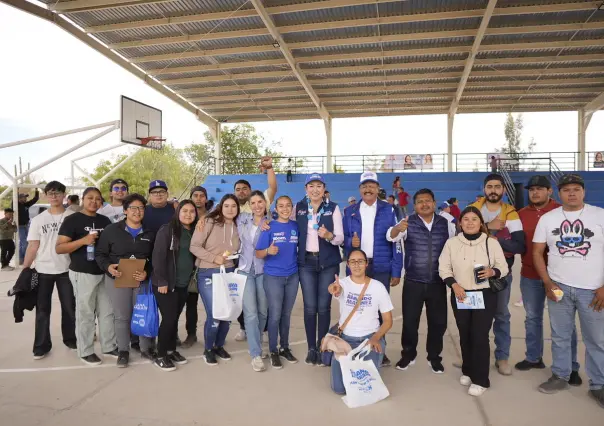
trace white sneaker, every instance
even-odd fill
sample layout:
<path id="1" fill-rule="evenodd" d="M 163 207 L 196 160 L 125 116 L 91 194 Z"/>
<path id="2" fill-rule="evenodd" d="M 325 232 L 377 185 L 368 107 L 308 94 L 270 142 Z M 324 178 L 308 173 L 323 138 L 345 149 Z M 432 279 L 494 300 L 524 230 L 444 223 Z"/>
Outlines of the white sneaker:
<path id="1" fill-rule="evenodd" d="M 246 338 L 246 334 L 245 330 L 241 330 L 241 328 L 238 333 L 237 333 L 235 337 L 235 341 L 242 342 L 240 341 L 245 341 L 247 337 Z"/>
<path id="2" fill-rule="evenodd" d="M 269 358 L 269 354 L 266 350 L 262 350 L 261 354 L 261 358 L 263 359 L 267 359 Z"/>
<path id="3" fill-rule="evenodd" d="M 463 386 L 469 386 L 472 384 L 471 379 L 470 377 L 463 375 L 460 378 L 460 384 Z"/>
<path id="4" fill-rule="evenodd" d="M 254 357 L 251 362 L 252 366 L 254 371 L 259 372 L 265 371 L 267 369 L 266 368 L 263 361 L 261 357 Z"/>
<path id="5" fill-rule="evenodd" d="M 523 307 L 523 300 L 519 300 L 519 301 L 514 303 L 514 306 L 517 307 Z"/>
<path id="6" fill-rule="evenodd" d="M 2 271 L 14 271 L 15 269 L 15 268 L 10 266 L 6 266 L 1 268 Z"/>
<path id="7" fill-rule="evenodd" d="M 469 388 L 468 393 L 469 395 L 477 397 L 482 395 L 482 394 L 488 389 L 475 384 L 471 384 L 471 385 Z"/>

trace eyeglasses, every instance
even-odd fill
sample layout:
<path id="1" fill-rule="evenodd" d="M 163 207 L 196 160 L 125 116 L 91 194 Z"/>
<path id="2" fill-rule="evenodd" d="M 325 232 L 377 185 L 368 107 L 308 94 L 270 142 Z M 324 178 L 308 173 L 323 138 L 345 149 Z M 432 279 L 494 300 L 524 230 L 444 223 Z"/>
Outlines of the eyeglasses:
<path id="1" fill-rule="evenodd" d="M 128 190 L 128 188 L 126 187 L 118 187 L 116 186 L 111 189 L 115 192 L 127 192 Z"/>
<path id="2" fill-rule="evenodd" d="M 366 264 L 366 261 L 364 260 L 349 260 L 348 263 L 349 265 L 354 266 L 362 266 Z"/>
<path id="3" fill-rule="evenodd" d="M 64 196 L 64 193 L 62 192 L 53 192 L 55 191 L 46 193 L 46 196 L 49 198 L 60 198 Z"/>
<path id="4" fill-rule="evenodd" d="M 144 206 L 129 206 L 128 209 L 129 209 L 133 212 L 142 212 L 146 209 L 145 208 Z"/>
<path id="5" fill-rule="evenodd" d="M 153 195 L 163 195 L 167 194 L 167 191 L 165 190 L 159 190 L 155 191 L 151 191 L 150 194 Z"/>

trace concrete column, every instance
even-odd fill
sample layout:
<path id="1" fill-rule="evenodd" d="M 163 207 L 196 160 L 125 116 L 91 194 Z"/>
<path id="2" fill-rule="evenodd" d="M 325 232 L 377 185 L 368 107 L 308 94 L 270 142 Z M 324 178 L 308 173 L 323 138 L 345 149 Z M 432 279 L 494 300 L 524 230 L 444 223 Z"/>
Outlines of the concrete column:
<path id="1" fill-rule="evenodd" d="M 222 157 L 221 134 L 221 125 L 218 121 L 215 124 L 209 127 L 212 138 L 214 142 L 215 150 L 215 172 L 217 175 L 222 174 Z"/>
<path id="2" fill-rule="evenodd" d="M 19 220 L 18 194 L 19 191 L 17 179 L 13 179 L 13 192 L 12 196 L 13 200 L 14 217 L 14 221 L 18 226 Z M 20 239 L 19 228 L 15 237 L 15 254 L 13 258 L 17 267 L 20 267 Z"/>
<path id="3" fill-rule="evenodd" d="M 326 132 L 326 168 L 325 173 L 333 173 L 334 171 L 333 167 L 332 154 L 332 121 L 331 117 L 324 119 L 325 130 Z"/>
<path id="4" fill-rule="evenodd" d="M 453 169 L 453 127 L 455 114 L 448 114 L 447 121 L 447 171 L 452 173 Z"/>
<path id="5" fill-rule="evenodd" d="M 580 109 L 578 112 L 578 158 L 577 167 L 579 171 L 586 171 L 586 131 L 588 127 L 591 120 L 592 114 L 590 113 L 585 113 L 585 109 Z"/>

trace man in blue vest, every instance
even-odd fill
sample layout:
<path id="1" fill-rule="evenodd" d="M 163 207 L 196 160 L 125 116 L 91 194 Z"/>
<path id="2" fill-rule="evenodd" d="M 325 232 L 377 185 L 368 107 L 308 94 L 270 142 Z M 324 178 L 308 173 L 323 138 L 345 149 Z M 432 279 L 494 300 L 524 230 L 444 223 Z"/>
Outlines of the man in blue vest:
<path id="1" fill-rule="evenodd" d="M 449 222 L 443 217 L 435 214 L 436 204 L 434 194 L 430 189 L 421 189 L 413 196 L 415 213 L 391 228 L 389 237 L 396 241 L 403 239 L 405 250 L 405 274 L 402 309 L 403 313 L 403 329 L 401 338 L 402 348 L 402 356 L 395 368 L 402 371 L 414 364 L 417 355 L 418 331 L 422 311 L 425 303 L 428 323 L 428 331 L 426 348 L 432 371 L 437 374 L 444 373 L 441 355 L 444 335 L 447 325 L 447 296 L 446 287 L 438 272 L 438 260 L 446 242 L 449 237 Z"/>
<path id="2" fill-rule="evenodd" d="M 380 282 L 390 291 L 390 286 L 397 286 L 400 282 L 403 256 L 400 244 L 389 239 L 389 229 L 397 224 L 395 211 L 389 203 L 378 199 L 379 185 L 377 174 L 373 172 L 364 172 L 361 176 L 359 189 L 362 199 L 359 203 L 349 206 L 344 212 L 344 249 L 347 257 L 353 248 L 359 248 L 365 252 L 368 258 L 369 264 L 366 272 L 368 276 Z M 390 366 L 390 360 L 384 355 L 382 366 Z"/>

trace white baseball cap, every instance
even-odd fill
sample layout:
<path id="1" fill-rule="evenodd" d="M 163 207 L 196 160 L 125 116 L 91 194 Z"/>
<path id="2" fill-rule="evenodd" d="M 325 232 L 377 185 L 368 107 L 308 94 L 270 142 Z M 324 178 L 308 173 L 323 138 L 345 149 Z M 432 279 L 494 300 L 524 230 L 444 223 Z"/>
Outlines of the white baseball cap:
<path id="1" fill-rule="evenodd" d="M 379 183 L 378 178 L 376 173 L 371 171 L 367 171 L 363 173 L 362 172 L 360 179 L 360 184 L 363 184 L 367 182 L 373 182 L 379 185 Z"/>

